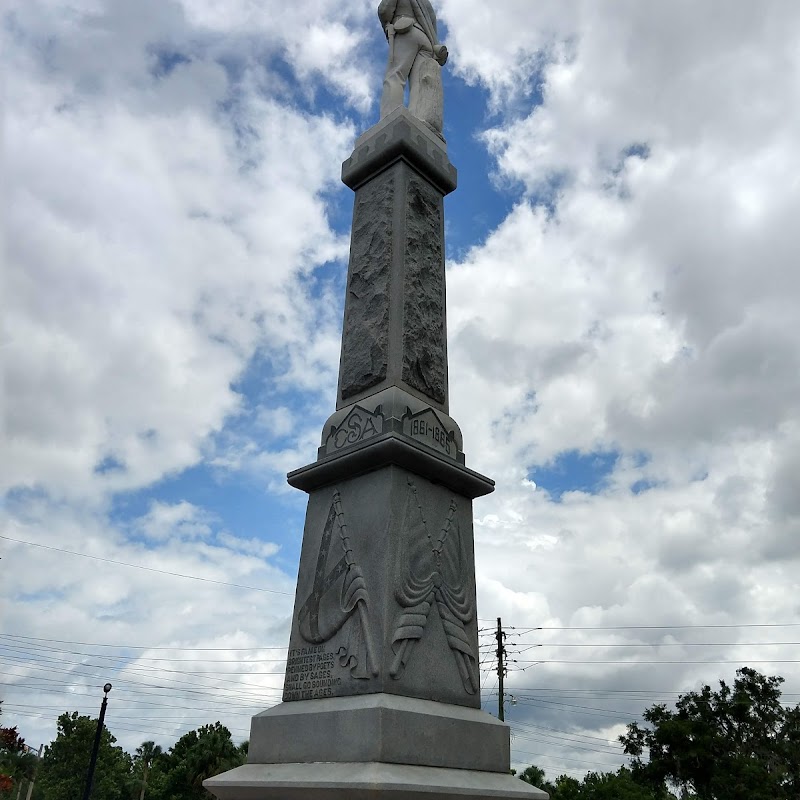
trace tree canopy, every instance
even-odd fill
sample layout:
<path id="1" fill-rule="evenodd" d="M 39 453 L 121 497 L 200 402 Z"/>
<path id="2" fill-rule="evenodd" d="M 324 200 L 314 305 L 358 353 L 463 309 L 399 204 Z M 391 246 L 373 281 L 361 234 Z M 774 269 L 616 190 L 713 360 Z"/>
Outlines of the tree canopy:
<path id="1" fill-rule="evenodd" d="M 83 795 L 88 766 L 97 727 L 97 720 L 75 713 L 62 713 L 57 719 L 57 738 L 45 748 L 36 783 L 47 800 L 75 800 Z M 101 737 L 95 774 L 93 796 L 107 800 L 128 800 L 127 784 L 131 766 L 131 758 L 121 747 L 117 746 L 115 737 L 104 727 Z"/>
<path id="2" fill-rule="evenodd" d="M 681 695 L 673 710 L 659 703 L 644 711 L 645 724 L 631 723 L 620 740 L 631 763 L 615 772 L 590 773 L 581 781 L 563 774 L 552 783 L 546 780 L 545 772 L 533 764 L 518 777 L 547 791 L 553 800 L 667 800 L 679 794 L 682 800 L 798 800 L 800 796 L 800 706 L 784 707 L 780 688 L 784 678 L 765 676 L 750 668 L 739 668 L 733 687 L 721 680 L 717 691 L 708 686 Z"/>
<path id="3" fill-rule="evenodd" d="M 793 709 L 784 707 L 781 701 L 782 678 L 765 676 L 750 668 L 741 668 L 732 687 L 722 680 L 717 691 L 706 685 L 699 691 L 681 695 L 674 711 L 659 703 L 644 711 L 645 727 L 633 722 L 628 727 L 628 732 L 620 738 L 626 753 L 632 757 L 632 773 L 640 783 L 653 787 L 662 787 L 669 782 L 688 796 L 704 800 L 796 800 L 800 795 L 800 706 Z"/>
<path id="4" fill-rule="evenodd" d="M 31 779 L 36 763 L 36 756 L 27 752 L 25 741 L 20 735 L 16 727 L 0 727 L 0 798 L 11 797 L 22 781 Z"/>
<path id="5" fill-rule="evenodd" d="M 230 731 L 218 721 L 212 725 L 205 725 L 182 736 L 168 752 L 154 758 L 152 770 L 152 788 L 147 795 L 150 800 L 206 800 L 210 797 L 201 785 L 204 780 L 241 765 L 246 761 L 247 743 L 237 747 L 232 740 Z"/>
<path id="6" fill-rule="evenodd" d="M 586 775 L 582 782 L 570 776 L 562 775 L 557 778 L 554 783 L 547 781 L 544 771 L 533 764 L 517 776 L 549 793 L 551 800 L 668 800 L 674 797 L 663 789 L 657 790 L 637 782 L 629 769 L 622 767 L 617 772 L 599 773 L 594 772 Z"/>
<path id="7" fill-rule="evenodd" d="M 615 772 L 589 773 L 581 781 L 564 774 L 549 782 L 543 770 L 533 764 L 518 775 L 520 779 L 547 791 L 553 800 L 676 800 L 794 800 L 800 800 L 800 706 L 784 707 L 781 696 L 782 677 L 766 677 L 751 668 L 741 668 L 732 686 L 721 680 L 716 691 L 709 686 L 681 695 L 673 709 L 659 703 L 643 711 L 644 723 L 631 723 L 620 740 L 631 763 Z M 166 752 L 152 741 L 145 741 L 129 756 L 105 727 L 102 733 L 96 770 L 93 797 L 99 800 L 210 800 L 202 781 L 246 762 L 248 742 L 236 746 L 228 729 L 217 721 L 184 734 Z M 74 712 L 58 716 L 56 739 L 45 748 L 37 776 L 34 800 L 73 800 L 81 798 L 98 721 Z M 0 727 L 0 800 L 18 797 L 21 781 L 32 777 L 36 762 L 16 727 Z"/>

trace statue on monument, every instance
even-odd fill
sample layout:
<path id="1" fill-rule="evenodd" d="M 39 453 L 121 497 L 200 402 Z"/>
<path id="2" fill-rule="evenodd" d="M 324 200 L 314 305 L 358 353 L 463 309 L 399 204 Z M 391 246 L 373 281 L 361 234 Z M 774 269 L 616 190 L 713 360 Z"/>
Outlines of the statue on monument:
<path id="1" fill-rule="evenodd" d="M 381 119 L 403 105 L 406 83 L 409 87 L 409 112 L 441 136 L 443 128 L 443 96 L 441 68 L 447 61 L 448 53 L 446 46 L 438 42 L 437 19 L 430 0 L 382 0 L 378 9 L 378 14 L 389 44 L 389 55 L 381 103 Z"/>

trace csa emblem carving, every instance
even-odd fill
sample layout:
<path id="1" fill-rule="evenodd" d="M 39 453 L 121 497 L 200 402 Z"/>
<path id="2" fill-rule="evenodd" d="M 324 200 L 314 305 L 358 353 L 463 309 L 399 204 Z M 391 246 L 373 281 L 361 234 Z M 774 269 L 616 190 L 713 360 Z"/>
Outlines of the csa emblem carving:
<path id="1" fill-rule="evenodd" d="M 332 427 L 330 433 L 325 442 L 325 451 L 328 455 L 353 446 L 379 435 L 383 432 L 384 419 L 381 407 L 377 408 L 374 413 L 356 405 L 338 427 Z"/>
<path id="2" fill-rule="evenodd" d="M 327 642 L 350 622 L 349 643 L 338 650 L 340 666 L 350 668 L 353 677 L 363 679 L 377 676 L 379 672 L 371 637 L 368 611 L 369 597 L 363 573 L 355 559 L 342 506 L 340 494 L 335 491 L 320 544 L 312 592 L 298 613 L 299 632 L 304 639 L 314 645 Z M 329 561 L 335 559 L 338 552 L 341 557 L 329 568 Z"/>
<path id="3" fill-rule="evenodd" d="M 409 481 L 399 565 L 399 572 L 407 571 L 405 575 L 399 575 L 395 596 L 403 611 L 397 616 L 392 644 L 395 655 L 390 671 L 391 677 L 399 680 L 415 645 L 423 637 L 432 605 L 436 604 L 448 642 L 467 693 L 474 694 L 479 690 L 479 680 L 475 655 L 465 628 L 474 620 L 475 611 L 469 580 L 468 560 L 459 528 L 455 499 L 451 502 L 448 513 L 437 536 L 433 537 L 429 532 L 418 498 L 416 487 Z"/>

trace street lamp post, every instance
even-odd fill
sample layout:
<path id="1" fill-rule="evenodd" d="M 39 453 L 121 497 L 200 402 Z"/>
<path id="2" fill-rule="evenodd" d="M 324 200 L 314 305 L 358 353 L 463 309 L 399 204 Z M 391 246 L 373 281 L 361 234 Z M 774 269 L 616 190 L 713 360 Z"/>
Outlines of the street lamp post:
<path id="1" fill-rule="evenodd" d="M 107 706 L 108 694 L 112 688 L 111 683 L 106 683 L 103 688 L 104 693 L 91 757 L 84 791 L 83 800 L 89 800 L 91 795 L 94 775 L 104 723 L 104 719 Z"/>

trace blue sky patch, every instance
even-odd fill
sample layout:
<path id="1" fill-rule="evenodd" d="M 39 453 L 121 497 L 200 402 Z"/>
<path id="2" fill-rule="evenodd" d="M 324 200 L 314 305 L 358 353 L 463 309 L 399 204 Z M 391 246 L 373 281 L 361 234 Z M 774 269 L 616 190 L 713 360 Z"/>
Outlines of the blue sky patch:
<path id="1" fill-rule="evenodd" d="M 654 488 L 658 485 L 655 481 L 644 479 L 639 479 L 631 485 L 631 492 L 636 495 L 641 494 Z"/>
<path id="2" fill-rule="evenodd" d="M 447 227 L 446 244 L 450 258 L 460 259 L 469 248 L 486 239 L 508 215 L 522 193 L 522 187 L 516 187 L 517 191 L 498 191 L 491 178 L 495 166 L 478 134 L 490 126 L 486 111 L 489 98 L 487 92 L 479 88 L 468 86 L 445 69 L 444 76 L 446 104 L 444 134 L 447 140 L 449 158 L 459 171 L 459 189 L 445 200 Z"/>
<path id="3" fill-rule="evenodd" d="M 578 491 L 596 495 L 603 489 L 619 458 L 619 453 L 614 451 L 598 451 L 584 454 L 576 450 L 570 450 L 560 454 L 550 464 L 532 469 L 528 476 L 537 486 L 546 491 L 555 501 L 560 502 L 565 493 Z"/>
<path id="4" fill-rule="evenodd" d="M 238 537 L 273 542 L 281 546 L 281 552 L 271 561 L 290 572 L 295 570 L 299 555 L 305 508 L 305 496 L 299 492 L 281 495 L 270 492 L 262 481 L 241 473 L 230 473 L 204 466 L 197 466 L 142 490 L 116 495 L 110 519 L 116 524 L 126 528 L 135 520 L 147 514 L 153 502 L 176 504 L 185 501 L 216 517 L 222 523 L 219 527 Z M 131 536 L 133 540 L 143 542 L 139 536 Z"/>
<path id="5" fill-rule="evenodd" d="M 112 455 L 108 455 L 96 464 L 93 471 L 97 475 L 106 475 L 112 473 L 117 473 L 126 471 L 127 467 L 124 463 Z"/>
<path id="6" fill-rule="evenodd" d="M 166 49 L 154 49 L 152 53 L 154 61 L 153 65 L 151 69 L 151 74 L 156 78 L 162 78 L 167 76 L 175 69 L 182 64 L 188 64 L 192 60 L 182 52 Z"/>

